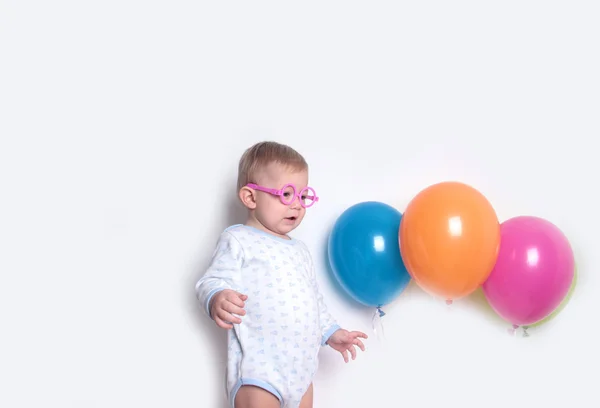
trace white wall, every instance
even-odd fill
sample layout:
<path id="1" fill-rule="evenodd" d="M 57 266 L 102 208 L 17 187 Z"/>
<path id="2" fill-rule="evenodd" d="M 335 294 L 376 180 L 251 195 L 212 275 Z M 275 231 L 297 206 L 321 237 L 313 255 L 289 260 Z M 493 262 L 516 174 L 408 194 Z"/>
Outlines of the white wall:
<path id="1" fill-rule="evenodd" d="M 259 140 L 272 139 L 293 145 L 310 160 L 311 181 L 323 198 L 295 234 L 308 242 L 320 266 L 320 281 L 332 311 L 346 327 L 371 332 L 371 312 L 355 305 L 329 279 L 323 254 L 328 230 L 344 208 L 363 200 L 380 200 L 403 210 L 410 199 L 427 184 L 451 178 L 470 183 L 489 197 L 502 220 L 524 213 L 548 218 L 565 231 L 575 250 L 581 279 L 573 300 L 557 319 L 524 337 L 507 335 L 508 325 L 483 312 L 481 303 L 469 298 L 448 308 L 412 285 L 387 311 L 384 340 L 369 339 L 366 352 L 348 366 L 333 351 L 323 349 L 321 369 L 316 380 L 316 407 L 470 407 L 597 406 L 599 280 L 597 175 L 600 169 L 592 138 L 599 136 L 600 80 L 598 5 L 591 1 L 433 2 L 345 2 L 331 3 L 144 1 L 3 2 L 0 17 L 0 150 L 1 210 L 0 305 L 0 407 L 120 408 L 131 407 L 224 408 L 224 333 L 201 315 L 194 297 L 194 284 L 206 266 L 219 231 L 240 219 L 233 196 L 237 161 L 244 148 Z"/>

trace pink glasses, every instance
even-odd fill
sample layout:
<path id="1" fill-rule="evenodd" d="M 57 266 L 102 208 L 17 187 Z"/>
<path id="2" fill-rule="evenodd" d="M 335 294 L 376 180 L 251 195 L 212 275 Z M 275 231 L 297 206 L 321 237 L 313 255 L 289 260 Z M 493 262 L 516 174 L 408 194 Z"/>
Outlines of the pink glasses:
<path id="1" fill-rule="evenodd" d="M 284 205 L 291 205 L 297 197 L 300 203 L 303 208 L 307 208 L 313 205 L 317 201 L 319 200 L 313 188 L 309 187 L 305 187 L 298 193 L 294 184 L 287 184 L 280 190 L 268 188 L 251 183 L 246 186 L 256 190 L 265 192 L 280 197 L 281 201 Z"/>

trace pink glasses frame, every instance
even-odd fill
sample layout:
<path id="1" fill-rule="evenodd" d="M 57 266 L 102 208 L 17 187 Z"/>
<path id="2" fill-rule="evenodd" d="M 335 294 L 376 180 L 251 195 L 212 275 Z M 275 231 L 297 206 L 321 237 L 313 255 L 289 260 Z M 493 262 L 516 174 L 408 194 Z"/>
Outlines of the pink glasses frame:
<path id="1" fill-rule="evenodd" d="M 285 205 L 290 205 L 297 199 L 299 200 L 300 204 L 303 208 L 308 208 L 315 204 L 319 199 L 316 195 L 315 190 L 311 187 L 305 187 L 298 193 L 295 185 L 290 183 L 287 184 L 280 189 L 273 189 L 257 185 L 258 184 L 250 183 L 245 186 L 253 189 L 271 194 L 280 197 L 281 202 Z M 306 205 L 301 198 L 305 190 L 307 193 L 312 191 L 312 195 L 308 195 L 313 198 L 311 204 Z M 285 189 L 289 187 L 293 189 L 294 196 L 287 202 L 284 196 Z"/>

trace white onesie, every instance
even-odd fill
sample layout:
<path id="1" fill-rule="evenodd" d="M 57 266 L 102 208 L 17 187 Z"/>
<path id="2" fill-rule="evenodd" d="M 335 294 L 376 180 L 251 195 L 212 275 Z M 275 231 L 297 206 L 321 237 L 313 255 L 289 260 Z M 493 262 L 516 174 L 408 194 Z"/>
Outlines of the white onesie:
<path id="1" fill-rule="evenodd" d="M 209 268 L 196 285 L 197 296 L 205 312 L 210 316 L 209 304 L 213 295 L 222 289 L 232 289 L 248 296 L 245 307 L 246 315 L 241 317 L 242 323 L 228 331 L 228 358 L 226 387 L 230 403 L 233 408 L 237 391 L 244 385 L 254 385 L 269 391 L 279 399 L 282 408 L 297 408 L 312 381 L 318 366 L 318 351 L 339 327 L 328 311 L 318 289 L 313 262 L 309 250 L 303 242 L 294 239 L 286 240 L 246 225 L 235 225 L 226 229 L 220 236 Z"/>

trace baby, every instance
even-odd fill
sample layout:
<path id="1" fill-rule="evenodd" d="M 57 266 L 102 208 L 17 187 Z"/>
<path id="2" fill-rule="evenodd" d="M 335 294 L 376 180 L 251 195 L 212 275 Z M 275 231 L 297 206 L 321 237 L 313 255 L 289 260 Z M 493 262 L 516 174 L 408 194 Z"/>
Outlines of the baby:
<path id="1" fill-rule="evenodd" d="M 308 167 L 304 158 L 292 148 L 275 142 L 261 142 L 246 150 L 240 160 L 238 174 L 238 190 L 239 198 L 248 211 L 247 223 L 228 227 L 220 236 L 210 266 L 196 286 L 197 296 L 206 313 L 220 328 L 228 329 L 228 355 L 226 388 L 231 408 L 313 408 L 313 391 L 312 382 L 318 366 L 318 353 L 321 346 L 328 345 L 342 354 L 344 360 L 348 363 L 348 352 L 354 360 L 357 346 L 364 351 L 364 346 L 360 338 L 367 339 L 363 332 L 342 330 L 328 311 L 317 284 L 313 260 L 306 244 L 287 235 L 300 225 L 308 208 L 318 202 L 315 190 L 308 186 Z"/>

